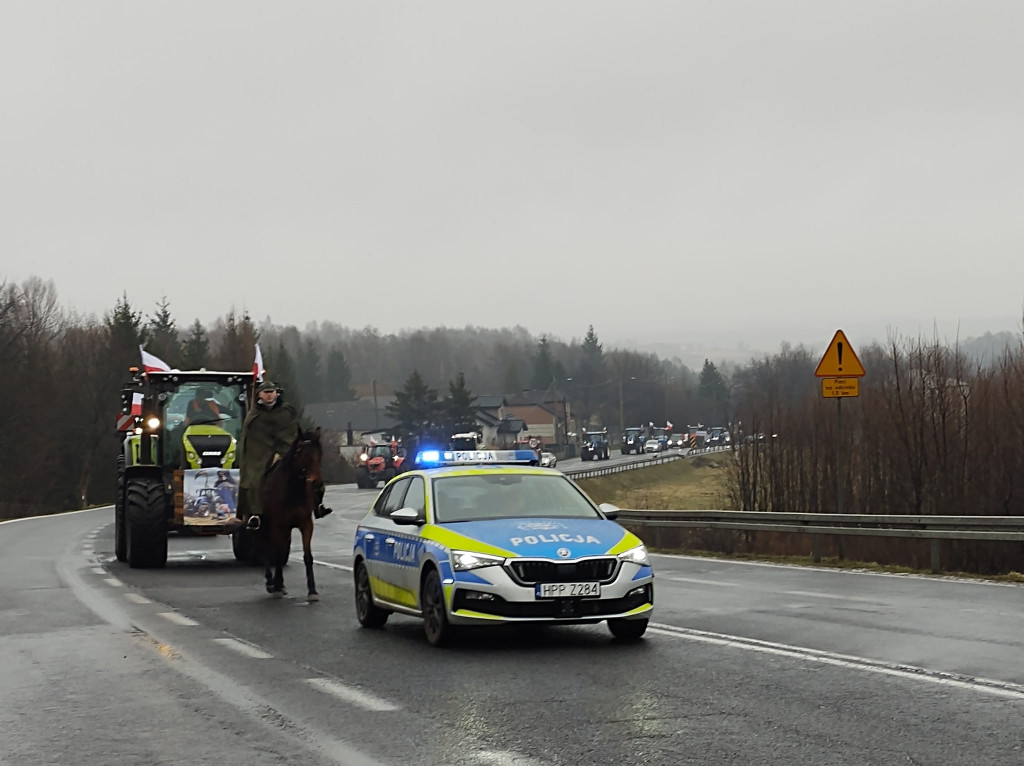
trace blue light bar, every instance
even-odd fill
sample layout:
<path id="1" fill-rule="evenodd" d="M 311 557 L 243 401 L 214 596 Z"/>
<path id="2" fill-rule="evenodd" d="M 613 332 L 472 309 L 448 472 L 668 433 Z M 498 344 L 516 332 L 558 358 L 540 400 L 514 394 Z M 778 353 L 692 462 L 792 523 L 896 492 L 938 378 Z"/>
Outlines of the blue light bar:
<path id="1" fill-rule="evenodd" d="M 415 462 L 421 465 L 451 466 L 456 465 L 522 465 L 537 464 L 538 458 L 533 450 L 449 450 L 443 451 L 431 450 L 418 453 Z"/>

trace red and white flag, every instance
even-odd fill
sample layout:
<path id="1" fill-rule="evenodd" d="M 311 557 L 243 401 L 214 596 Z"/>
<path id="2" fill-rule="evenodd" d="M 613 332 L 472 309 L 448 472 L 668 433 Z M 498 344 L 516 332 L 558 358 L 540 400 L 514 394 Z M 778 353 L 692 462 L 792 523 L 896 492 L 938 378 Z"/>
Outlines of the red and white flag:
<path id="1" fill-rule="evenodd" d="M 142 413 L 143 395 L 141 392 L 134 392 L 132 398 L 132 402 L 130 414 L 137 417 L 141 417 Z"/>
<path id="2" fill-rule="evenodd" d="M 255 346 L 255 356 L 253 368 L 253 374 L 256 381 L 261 382 L 263 379 L 263 375 L 265 371 L 261 352 L 258 342 Z"/>
<path id="3" fill-rule="evenodd" d="M 671 421 L 666 421 L 667 425 L 667 429 L 670 430 L 673 428 L 673 425 Z"/>
<path id="4" fill-rule="evenodd" d="M 160 371 L 171 371 L 169 365 L 162 360 L 148 352 L 140 345 L 139 347 L 142 359 L 143 368 L 145 373 Z"/>

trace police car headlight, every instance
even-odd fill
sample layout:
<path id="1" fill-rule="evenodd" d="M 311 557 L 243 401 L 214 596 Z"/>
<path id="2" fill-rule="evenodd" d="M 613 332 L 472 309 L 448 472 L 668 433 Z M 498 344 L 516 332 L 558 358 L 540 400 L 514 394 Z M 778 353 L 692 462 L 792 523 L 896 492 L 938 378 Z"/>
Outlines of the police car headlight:
<path id="1" fill-rule="evenodd" d="M 454 550 L 451 552 L 453 567 L 456 571 L 464 571 L 491 566 L 502 566 L 505 560 L 503 557 L 466 551 Z"/>
<path id="2" fill-rule="evenodd" d="M 619 554 L 618 558 L 623 561 L 633 563 L 642 566 L 649 566 L 650 563 L 645 545 L 641 545 Z"/>

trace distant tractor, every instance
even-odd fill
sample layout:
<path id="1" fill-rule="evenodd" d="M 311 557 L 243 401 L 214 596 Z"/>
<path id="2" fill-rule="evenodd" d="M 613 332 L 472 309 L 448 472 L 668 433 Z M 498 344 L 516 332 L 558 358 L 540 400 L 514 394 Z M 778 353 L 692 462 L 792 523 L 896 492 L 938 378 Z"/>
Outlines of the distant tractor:
<path id="1" fill-rule="evenodd" d="M 359 462 L 356 467 L 356 484 L 361 489 L 375 489 L 381 481 L 387 482 L 405 470 L 405 458 L 393 443 L 380 443 L 367 445 L 359 456 Z"/>
<path id="2" fill-rule="evenodd" d="M 122 411 L 117 419 L 121 445 L 117 458 L 117 490 L 114 515 L 116 558 L 134 568 L 158 568 L 166 566 L 169 533 L 200 535 L 233 534 L 233 548 L 238 559 L 252 558 L 252 536 L 243 532 L 243 520 L 238 518 L 238 488 L 239 440 L 253 382 L 252 372 L 173 371 L 140 373 L 132 367 L 133 379 L 122 388 Z"/>
<path id="3" fill-rule="evenodd" d="M 583 430 L 583 439 L 581 447 L 581 460 L 588 461 L 594 459 L 609 459 L 610 455 L 610 449 L 607 428 L 599 430 Z"/>
<path id="4" fill-rule="evenodd" d="M 621 449 L 621 454 L 643 454 L 646 437 L 646 429 L 643 427 L 630 427 L 625 429 L 622 436 Z"/>

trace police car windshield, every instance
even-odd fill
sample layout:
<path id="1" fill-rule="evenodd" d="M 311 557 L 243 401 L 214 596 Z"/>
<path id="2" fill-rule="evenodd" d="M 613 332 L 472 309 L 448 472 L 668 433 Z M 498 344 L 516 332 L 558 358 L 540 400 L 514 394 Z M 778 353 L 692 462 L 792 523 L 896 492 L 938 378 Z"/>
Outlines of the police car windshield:
<path id="1" fill-rule="evenodd" d="M 562 476 L 501 473 L 489 475 L 438 477 L 433 481 L 434 501 L 434 521 L 441 523 L 509 518 L 599 518 L 598 512 L 572 484 Z"/>

